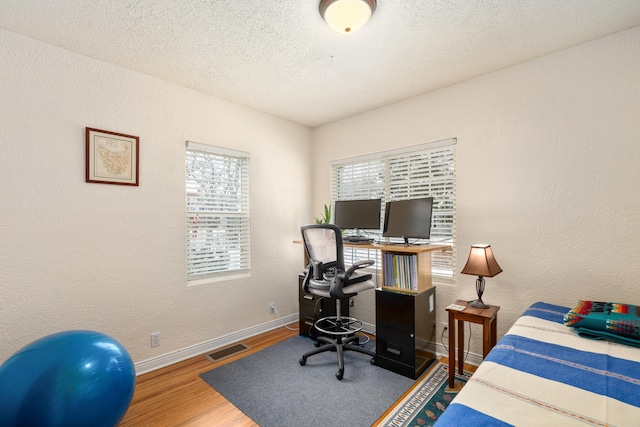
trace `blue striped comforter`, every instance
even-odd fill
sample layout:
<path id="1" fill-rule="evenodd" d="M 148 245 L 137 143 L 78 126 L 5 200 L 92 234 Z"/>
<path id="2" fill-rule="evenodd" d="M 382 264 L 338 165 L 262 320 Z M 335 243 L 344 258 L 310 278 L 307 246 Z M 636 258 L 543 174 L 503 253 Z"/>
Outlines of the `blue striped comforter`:
<path id="1" fill-rule="evenodd" d="M 597 341 L 579 337 L 573 329 L 563 325 L 562 317 L 570 309 L 541 302 L 531 306 L 516 322 L 505 336 L 500 340 L 435 425 L 439 427 L 456 426 L 616 426 L 620 427 L 640 426 L 640 349 L 606 341 Z"/>

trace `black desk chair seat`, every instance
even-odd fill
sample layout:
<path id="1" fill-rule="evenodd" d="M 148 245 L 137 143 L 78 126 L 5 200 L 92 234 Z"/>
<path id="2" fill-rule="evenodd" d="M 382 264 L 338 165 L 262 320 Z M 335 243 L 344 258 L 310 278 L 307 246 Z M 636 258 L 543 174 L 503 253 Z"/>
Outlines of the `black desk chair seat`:
<path id="1" fill-rule="evenodd" d="M 342 317 L 341 312 L 341 299 L 354 296 L 362 291 L 375 288 L 371 274 L 362 274 L 356 270 L 372 265 L 374 261 L 370 260 L 357 262 L 345 271 L 343 255 L 343 246 L 341 232 L 337 226 L 330 224 L 314 224 L 301 227 L 304 246 L 310 261 L 305 278 L 302 285 L 305 291 L 323 297 L 334 299 L 336 303 L 336 316 L 329 316 L 318 319 L 313 326 L 322 334 L 317 337 L 315 344 L 317 348 L 302 355 L 299 363 L 304 366 L 308 357 L 327 351 L 336 351 L 339 369 L 335 376 L 340 380 L 344 377 L 344 351 L 353 351 L 372 356 L 371 363 L 375 363 L 375 352 L 361 347 L 357 344 L 360 338 L 355 334 L 362 329 L 362 323 L 353 317 Z"/>

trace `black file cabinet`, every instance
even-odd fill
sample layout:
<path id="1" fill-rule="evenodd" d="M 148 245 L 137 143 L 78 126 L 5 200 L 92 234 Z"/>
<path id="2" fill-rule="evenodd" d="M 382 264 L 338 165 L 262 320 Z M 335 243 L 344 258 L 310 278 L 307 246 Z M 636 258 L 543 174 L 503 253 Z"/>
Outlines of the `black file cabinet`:
<path id="1" fill-rule="evenodd" d="M 435 360 L 435 329 L 436 325 L 435 308 L 435 287 L 431 287 L 421 292 L 413 293 L 376 289 L 376 365 L 416 380 L 422 372 Z"/>
<path id="2" fill-rule="evenodd" d="M 307 293 L 302 289 L 302 283 L 305 277 L 301 275 L 298 282 L 299 296 L 299 335 L 309 337 L 315 339 L 318 334 L 317 330 L 310 332 L 316 320 L 322 317 L 336 315 L 336 301 L 330 298 L 324 298 L 313 294 Z M 349 299 L 341 299 L 341 316 L 349 317 Z"/>

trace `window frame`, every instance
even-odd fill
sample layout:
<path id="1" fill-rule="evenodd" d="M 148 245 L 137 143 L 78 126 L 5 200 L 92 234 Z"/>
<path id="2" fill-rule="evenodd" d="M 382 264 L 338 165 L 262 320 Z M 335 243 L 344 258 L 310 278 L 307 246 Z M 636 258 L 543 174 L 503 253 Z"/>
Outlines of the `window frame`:
<path id="1" fill-rule="evenodd" d="M 233 279 L 250 276 L 251 265 L 250 246 L 250 153 L 190 141 L 186 141 L 185 154 L 185 181 L 186 267 L 187 285 L 195 285 Z"/>
<path id="2" fill-rule="evenodd" d="M 433 217 L 430 243 L 449 244 L 452 249 L 444 252 L 433 252 L 432 257 L 432 276 L 434 282 L 450 284 L 454 284 L 456 275 L 456 196 L 457 142 L 456 138 L 444 140 L 338 160 L 330 162 L 331 172 L 331 203 L 333 207 L 336 200 L 349 200 L 373 198 L 382 198 L 380 231 L 367 233 L 378 242 L 400 243 L 402 239 L 382 238 L 385 204 L 388 201 L 430 196 L 434 197 Z M 379 251 L 362 248 L 344 248 L 345 263 L 349 264 L 364 259 L 375 259 L 377 266 L 381 263 Z M 350 179 L 355 180 L 357 184 L 351 186 Z"/>

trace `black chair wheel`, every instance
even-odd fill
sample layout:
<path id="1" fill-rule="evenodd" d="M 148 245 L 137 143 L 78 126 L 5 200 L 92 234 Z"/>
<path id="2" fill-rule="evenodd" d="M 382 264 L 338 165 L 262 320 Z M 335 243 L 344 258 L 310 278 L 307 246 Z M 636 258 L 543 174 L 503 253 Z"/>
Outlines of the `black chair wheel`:
<path id="1" fill-rule="evenodd" d="M 377 364 L 376 363 L 375 357 L 372 357 L 370 361 L 371 364 L 373 365 Z"/>
<path id="2" fill-rule="evenodd" d="M 315 344 L 314 345 L 316 348 L 321 346 L 321 343 L 317 341 L 313 343 Z"/>
<path id="3" fill-rule="evenodd" d="M 336 374 L 337 375 L 335 375 L 338 380 L 342 380 L 343 379 L 343 375 L 344 371 L 343 370 L 339 370 Z"/>
<path id="4" fill-rule="evenodd" d="M 299 360 L 300 365 L 303 366 L 306 364 L 306 359 L 307 358 L 303 357 Z"/>

